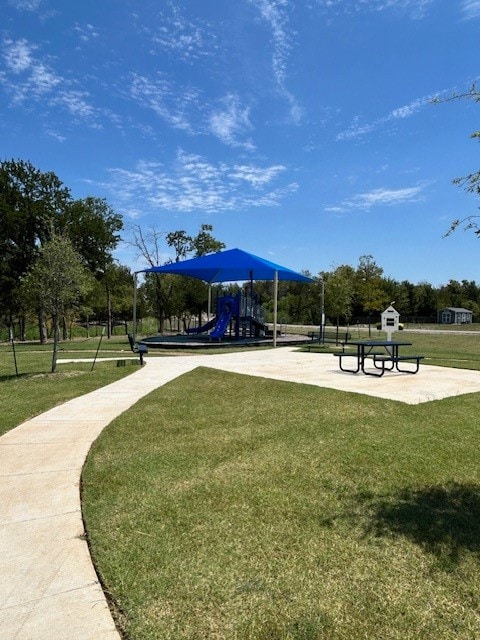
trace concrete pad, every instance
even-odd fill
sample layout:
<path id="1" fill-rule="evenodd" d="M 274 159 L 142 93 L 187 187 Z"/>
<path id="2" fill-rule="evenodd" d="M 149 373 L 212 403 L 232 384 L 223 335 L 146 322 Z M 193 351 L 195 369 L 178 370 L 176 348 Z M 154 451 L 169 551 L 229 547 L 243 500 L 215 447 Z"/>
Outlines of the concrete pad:
<path id="1" fill-rule="evenodd" d="M 131 375 L 108 386 L 70 401 L 24 423 L 0 438 L 0 640 L 120 640 L 84 541 L 79 491 L 81 469 L 91 444 L 111 421 L 156 388 L 200 366 L 238 373 L 369 395 L 410 404 L 416 404 L 468 393 L 480 392 L 480 372 L 421 365 L 419 373 L 413 375 L 387 372 L 382 378 L 340 372 L 337 358 L 330 354 L 299 352 L 295 347 L 195 356 L 147 357 L 145 366 Z"/>
<path id="2" fill-rule="evenodd" d="M 301 352 L 291 347 L 283 347 L 274 350 L 238 353 L 233 356 L 224 354 L 209 357 L 202 365 L 238 373 L 306 384 L 343 391 L 358 393 L 411 404 L 417 404 L 480 391 L 480 371 L 447 368 L 421 364 L 418 374 L 387 372 L 381 377 L 368 376 L 362 373 L 354 374 L 343 372 L 339 369 L 338 359 L 332 354 L 322 354 L 311 352 Z"/>

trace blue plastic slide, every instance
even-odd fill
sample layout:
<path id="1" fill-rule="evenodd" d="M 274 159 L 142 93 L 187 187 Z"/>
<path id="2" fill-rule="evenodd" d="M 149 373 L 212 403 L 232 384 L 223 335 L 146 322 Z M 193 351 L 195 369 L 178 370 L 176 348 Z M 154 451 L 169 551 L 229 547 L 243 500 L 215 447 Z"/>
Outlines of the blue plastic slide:
<path id="1" fill-rule="evenodd" d="M 211 338 L 220 339 L 224 334 L 227 328 L 232 315 L 232 310 L 230 305 L 226 305 L 223 309 L 221 313 L 218 317 L 215 327 L 211 333 L 209 334 Z"/>
<path id="2" fill-rule="evenodd" d="M 201 326 L 197 327 L 191 328 L 186 329 L 186 333 L 189 334 L 195 334 L 204 333 L 216 325 L 217 321 L 217 318 L 215 317 L 205 324 Z"/>

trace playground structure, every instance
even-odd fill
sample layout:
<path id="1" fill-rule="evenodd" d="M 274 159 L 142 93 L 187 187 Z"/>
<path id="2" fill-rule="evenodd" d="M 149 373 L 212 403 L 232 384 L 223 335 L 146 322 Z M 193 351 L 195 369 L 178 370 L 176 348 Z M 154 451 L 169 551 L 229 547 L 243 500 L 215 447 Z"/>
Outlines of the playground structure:
<path id="1" fill-rule="evenodd" d="M 240 290 L 237 295 L 218 296 L 217 300 L 215 317 L 210 320 L 202 326 L 186 329 L 187 335 L 207 333 L 210 340 L 221 340 L 227 335 L 236 339 L 248 337 L 261 337 L 265 336 L 267 329 L 265 321 L 265 310 L 259 303 L 258 297 L 251 289 L 248 294 Z"/>

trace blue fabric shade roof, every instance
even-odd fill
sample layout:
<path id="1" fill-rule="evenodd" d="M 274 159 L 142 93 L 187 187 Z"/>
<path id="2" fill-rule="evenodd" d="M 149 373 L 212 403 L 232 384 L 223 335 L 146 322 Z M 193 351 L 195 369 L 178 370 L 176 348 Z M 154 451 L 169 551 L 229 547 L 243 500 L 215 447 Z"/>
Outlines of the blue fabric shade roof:
<path id="1" fill-rule="evenodd" d="M 253 280 L 274 280 L 276 272 L 278 280 L 306 282 L 314 282 L 309 277 L 239 249 L 232 249 L 184 261 L 151 268 L 143 270 L 147 273 L 165 273 L 187 276 L 202 280 L 208 283 L 231 282 Z"/>

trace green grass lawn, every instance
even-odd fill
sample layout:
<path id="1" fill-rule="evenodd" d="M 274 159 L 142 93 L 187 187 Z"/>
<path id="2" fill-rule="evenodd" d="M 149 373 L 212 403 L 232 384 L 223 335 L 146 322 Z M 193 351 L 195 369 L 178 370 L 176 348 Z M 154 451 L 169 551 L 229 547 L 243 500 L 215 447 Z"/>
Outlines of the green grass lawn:
<path id="1" fill-rule="evenodd" d="M 117 367 L 115 362 L 97 363 L 92 372 L 92 364 L 86 363 L 59 364 L 56 374 L 50 374 L 52 344 L 42 345 L 36 343 L 16 344 L 15 350 L 17 370 L 11 345 L 3 343 L 0 347 L 0 435 L 13 428 L 26 420 L 70 399 L 97 389 L 137 370 L 138 361 L 127 361 L 125 367 Z M 99 341 L 98 339 L 62 342 L 58 358 L 76 358 L 94 357 Z M 131 355 L 123 350 L 128 342 L 125 338 L 116 338 L 111 341 L 103 340 L 99 357 L 106 357 Z"/>
<path id="2" fill-rule="evenodd" d="M 108 427 L 93 447 L 83 474 L 83 508 L 92 553 L 126 639 L 210 639 L 241 640 L 472 639 L 480 637 L 480 472 L 478 462 L 478 393 L 415 406 L 365 396 L 203 369 L 198 369 L 158 389 Z"/>

